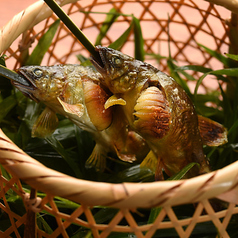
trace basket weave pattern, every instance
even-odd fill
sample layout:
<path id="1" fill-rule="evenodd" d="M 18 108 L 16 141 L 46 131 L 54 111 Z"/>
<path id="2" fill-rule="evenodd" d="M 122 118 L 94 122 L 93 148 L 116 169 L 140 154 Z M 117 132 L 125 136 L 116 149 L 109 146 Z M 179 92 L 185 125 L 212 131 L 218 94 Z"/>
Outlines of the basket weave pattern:
<path id="1" fill-rule="evenodd" d="M 91 229 L 94 237 L 106 237 L 112 232 L 121 232 L 134 233 L 138 238 L 145 237 L 152 237 L 157 229 L 174 228 L 180 237 L 189 237 L 197 223 L 211 221 L 217 229 L 221 237 L 229 237 L 226 229 L 233 214 L 238 214 L 237 200 L 238 196 L 238 173 L 236 168 L 237 162 L 221 170 L 188 180 L 137 184 L 126 183 L 118 184 L 98 183 L 76 179 L 48 168 L 27 155 L 15 145 L 0 130 L 0 163 L 10 174 L 2 173 L 0 178 L 1 184 L 1 196 L 0 208 L 8 215 L 11 225 L 7 230 L 0 232 L 0 237 L 8 237 L 13 234 L 20 238 L 19 228 L 23 225 L 28 225 L 30 215 L 44 210 L 53 215 L 57 223 L 57 227 L 52 234 L 48 234 L 40 228 L 36 227 L 38 237 L 68 237 L 66 229 L 73 223 Z M 132 13 L 130 6 L 137 6 L 135 16 L 141 19 L 142 29 L 146 28 L 148 23 L 154 24 L 157 30 L 152 34 L 144 33 L 145 49 L 148 53 L 160 53 L 168 56 L 168 45 L 170 39 L 172 57 L 181 64 L 198 64 L 215 68 L 218 63 L 200 49 L 196 43 L 205 35 L 209 37 L 212 49 L 227 51 L 229 43 L 227 35 L 227 27 L 217 8 L 210 4 L 205 4 L 203 9 L 198 5 L 201 1 L 190 0 L 164 1 L 95 1 L 80 1 L 66 6 L 67 13 L 74 19 L 79 15 L 79 26 L 89 38 L 97 36 L 105 16 L 100 18 L 97 14 L 83 14 L 78 11 L 97 11 L 101 9 L 107 12 L 112 6 L 126 14 Z M 0 51 L 7 55 L 7 64 L 14 69 L 20 67 L 25 48 L 30 46 L 33 40 L 37 41 L 46 31 L 51 23 L 56 19 L 42 2 L 37 2 L 35 5 L 26 10 L 25 15 L 21 14 L 13 18 L 12 22 L 0 31 Z M 67 63 L 76 61 L 75 55 L 79 53 L 85 54 L 84 49 L 62 24 L 44 60 L 44 64 L 52 65 L 58 63 Z M 151 207 L 162 206 L 161 211 L 153 224 L 141 225 L 137 224 L 135 217 L 138 208 L 152 208 Z M 115 214 L 108 224 L 96 223 L 91 208 L 98 205 L 115 208 Z M 22 198 L 27 212 L 21 216 L 11 211 L 9 201 L 6 200 L 5 195 L 9 191 L 14 192 Z M 178 219 L 172 207 L 179 205 L 197 203 L 193 216 L 185 219 Z M 61 213 L 57 207 L 57 196 L 68 199 L 79 204 L 72 214 Z M 208 199 L 217 198 L 229 202 L 227 209 L 219 212 L 214 211 Z M 183 15 L 185 8 L 195 11 L 200 17 L 196 24 L 190 21 L 188 17 Z M 117 32 L 123 25 L 123 30 L 119 35 L 129 26 L 131 18 L 127 16 L 120 16 L 118 20 L 118 27 Z M 182 30 L 188 34 L 179 40 L 176 30 L 173 35 L 172 28 L 182 24 Z M 154 10 L 162 6 L 170 12 L 170 24 L 168 20 L 167 12 L 156 15 Z M 208 23 L 211 17 L 215 25 L 220 24 L 221 33 L 217 34 L 213 26 Z M 114 40 L 113 32 L 104 39 L 103 44 L 108 45 Z M 21 182 L 22 180 L 33 188 L 31 194 L 23 189 Z M 126 52 L 131 47 L 133 38 L 132 34 L 122 51 Z M 159 66 L 161 70 L 167 71 L 166 62 L 162 60 Z M 47 194 L 41 197 L 34 196 L 35 189 Z M 67 41 L 69 46 L 62 52 L 57 50 Z M 60 189 L 62 184 L 71 188 L 67 190 Z M 196 63 L 197 57 L 191 57 L 197 54 L 201 56 L 200 60 Z M 20 46 L 17 45 L 20 33 L 24 33 L 20 39 Z M 126 220 L 127 225 L 120 225 L 121 220 Z M 170 38 L 168 38 L 168 24 L 170 29 Z M 62 1 L 63 5 L 70 1 Z M 90 39 L 93 43 L 95 38 Z M 39 21 L 38 25 L 32 28 Z M 13 36 L 11 32 L 16 32 Z"/>

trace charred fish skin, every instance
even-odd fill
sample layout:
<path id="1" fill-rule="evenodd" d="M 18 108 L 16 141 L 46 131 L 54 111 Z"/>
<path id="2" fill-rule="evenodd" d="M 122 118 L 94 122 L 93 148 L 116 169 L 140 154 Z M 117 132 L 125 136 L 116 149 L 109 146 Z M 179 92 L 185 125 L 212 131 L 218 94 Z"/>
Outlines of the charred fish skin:
<path id="1" fill-rule="evenodd" d="M 203 152 L 203 145 L 198 126 L 198 118 L 193 105 L 191 101 L 183 89 L 176 83 L 174 79 L 150 65 L 144 62 L 139 61 L 116 50 L 101 46 L 97 46 L 96 49 L 99 53 L 104 65 L 100 65 L 92 59 L 92 62 L 96 68 L 103 76 L 102 82 L 116 97 L 124 99 L 127 104 L 123 108 L 126 116 L 131 127 L 144 138 L 154 153 L 158 160 L 156 175 L 157 179 L 162 179 L 160 171 L 162 167 L 169 176 L 176 174 L 185 166 L 191 162 L 197 162 L 200 166 L 200 170 L 196 165 L 187 176 L 192 177 L 196 175 L 210 171 L 209 167 Z"/>
<path id="2" fill-rule="evenodd" d="M 108 152 L 113 152 L 121 159 L 125 161 L 132 162 L 141 156 L 134 148 L 130 141 L 138 145 L 147 151 L 148 147 L 142 138 L 133 132 L 128 132 L 127 123 L 121 116 L 120 108 L 112 110 L 112 108 L 105 109 L 104 105 L 109 96 L 107 92 L 102 88 L 100 82 L 101 74 L 97 72 L 90 67 L 86 67 L 76 64 L 68 64 L 64 65 L 44 66 L 23 66 L 16 71 L 27 79 L 30 85 L 22 85 L 17 82 L 12 82 L 16 87 L 26 95 L 37 102 L 42 102 L 46 105 L 46 109 L 42 113 L 36 122 L 33 127 L 33 136 L 44 137 L 53 132 L 57 127 L 57 118 L 56 113 L 60 114 L 70 119 L 71 121 L 82 129 L 91 133 L 96 143 L 95 147 L 92 154 L 87 161 L 87 167 L 96 167 L 97 170 L 103 171 L 105 167 L 105 161 Z"/>

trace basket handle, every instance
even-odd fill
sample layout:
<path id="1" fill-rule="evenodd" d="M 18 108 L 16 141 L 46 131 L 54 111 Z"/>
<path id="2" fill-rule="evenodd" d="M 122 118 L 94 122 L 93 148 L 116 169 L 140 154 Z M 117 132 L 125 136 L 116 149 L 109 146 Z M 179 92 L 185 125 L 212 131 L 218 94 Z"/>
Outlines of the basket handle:
<path id="1" fill-rule="evenodd" d="M 11 44 L 15 41 L 18 36 L 35 25 L 52 15 L 52 11 L 48 6 L 48 5 L 41 0 L 40 0 L 30 6 L 13 17 L 13 19 L 0 29 L 0 54 L 4 51 L 9 48 Z M 61 7 L 67 4 L 76 2 L 79 0 L 59 0 L 58 3 Z"/>

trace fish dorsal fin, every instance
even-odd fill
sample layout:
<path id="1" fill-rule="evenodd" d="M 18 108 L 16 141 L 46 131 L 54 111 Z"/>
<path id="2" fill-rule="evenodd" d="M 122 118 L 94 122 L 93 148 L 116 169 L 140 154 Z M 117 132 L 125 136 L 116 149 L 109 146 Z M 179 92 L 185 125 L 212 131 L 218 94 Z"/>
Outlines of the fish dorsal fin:
<path id="1" fill-rule="evenodd" d="M 58 97 L 57 98 L 58 100 L 62 106 L 65 112 L 68 113 L 73 114 L 79 117 L 79 118 L 83 116 L 82 115 L 84 114 L 84 105 L 80 103 L 72 105 L 73 104 L 69 104 L 65 102 Z"/>
<path id="2" fill-rule="evenodd" d="M 120 98 L 118 98 L 114 95 L 112 95 L 112 96 L 108 98 L 104 105 L 104 108 L 107 109 L 112 106 L 117 105 L 126 105 L 126 101 L 124 99 Z"/>
<path id="3" fill-rule="evenodd" d="M 227 143 L 227 129 L 222 125 L 208 118 L 198 115 L 198 119 L 199 127 L 200 134 L 204 144 L 210 146 L 218 146 Z"/>
<path id="4" fill-rule="evenodd" d="M 40 115 L 34 124 L 32 130 L 32 137 L 38 137 L 42 138 L 46 137 L 50 135 L 54 132 L 58 125 L 58 117 L 57 117 L 55 112 L 53 112 L 50 108 L 46 107 Z"/>

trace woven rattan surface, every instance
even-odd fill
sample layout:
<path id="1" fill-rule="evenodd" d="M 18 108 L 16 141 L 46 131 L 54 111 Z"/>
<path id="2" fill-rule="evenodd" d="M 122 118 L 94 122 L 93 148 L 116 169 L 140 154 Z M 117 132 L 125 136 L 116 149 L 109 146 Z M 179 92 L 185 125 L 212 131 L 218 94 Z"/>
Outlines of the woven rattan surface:
<path id="1" fill-rule="evenodd" d="M 217 229 L 221 237 L 229 237 L 226 229 L 233 214 L 238 213 L 237 205 L 238 163 L 230 165 L 221 170 L 188 180 L 147 183 L 138 184 L 130 183 L 115 184 L 91 182 L 77 179 L 47 168 L 26 154 L 9 140 L 1 130 L 0 135 L 0 164 L 12 175 L 1 174 L 1 199 L 0 208 L 8 215 L 11 225 L 6 231 L 0 231 L 0 237 L 8 237 L 14 233 L 19 238 L 19 228 L 29 220 L 29 213 L 20 216 L 12 212 L 9 204 L 4 195 L 10 190 L 16 192 L 23 200 L 28 211 L 39 212 L 43 209 L 54 216 L 58 227 L 49 235 L 41 229 L 37 228 L 38 237 L 68 237 L 66 229 L 72 224 L 77 224 L 91 229 L 94 237 L 106 237 L 112 232 L 124 232 L 133 233 L 138 237 L 152 237 L 157 229 L 174 228 L 180 237 L 189 237 L 197 223 L 211 221 Z M 65 7 L 66 11 L 79 25 L 93 43 L 105 18 L 97 14 L 83 14 L 78 11 L 108 11 L 113 6 L 124 13 L 131 14 L 132 5 L 135 10 L 133 14 L 141 20 L 145 44 L 145 50 L 149 53 L 158 53 L 168 56 L 168 39 L 170 41 L 172 57 L 181 64 L 198 64 L 215 68 L 219 67 L 219 63 L 199 48 L 196 42 L 201 42 L 205 36 L 210 48 L 220 51 L 228 51 L 228 35 L 225 19 L 230 16 L 228 11 L 220 11 L 212 5 L 198 0 L 156 1 L 95 1 L 80 1 Z M 38 40 L 56 18 L 41 1 L 13 18 L 0 32 L 0 51 L 7 55 L 7 66 L 14 69 L 21 65 L 21 58 L 25 48 L 32 44 L 36 44 Z M 73 63 L 77 61 L 75 55 L 79 53 L 87 54 L 83 48 L 62 24 L 58 33 L 44 60 L 43 64 L 52 65 L 58 63 Z M 135 216 L 137 208 L 149 208 L 161 205 L 161 211 L 153 224 L 141 225 L 136 222 Z M 91 211 L 91 207 L 97 205 L 113 207 L 116 211 L 109 224 L 97 224 Z M 108 34 L 103 43 L 107 45 L 116 39 L 128 26 L 131 18 L 127 16 L 121 16 L 115 24 L 115 31 Z M 177 205 L 198 202 L 192 217 L 179 220 L 172 208 Z M 63 197 L 79 204 L 72 214 L 68 214 L 60 212 L 55 201 L 55 196 Z M 219 212 L 214 211 L 208 199 L 217 197 L 229 203 L 228 208 Z M 31 199 L 29 194 L 22 188 L 21 181 L 46 194 L 44 198 L 38 197 Z M 132 54 L 131 49 L 133 35 L 121 51 Z M 162 71 L 167 71 L 166 62 L 162 60 L 158 66 Z M 151 32 L 146 31 L 148 24 L 152 24 L 155 30 Z M 121 220 L 125 220 L 127 225 L 120 225 Z M 179 37 L 178 32 L 183 32 L 183 37 Z M 146 60 L 155 64 L 148 56 Z M 168 37 L 168 24 L 170 31 L 170 39 Z M 61 1 L 63 5 L 70 1 Z M 170 23 L 168 23 L 168 15 L 169 11 Z M 191 19 L 196 15 L 196 21 Z M 69 189 L 62 189 L 66 185 Z M 68 46 L 62 48 L 62 44 Z"/>

